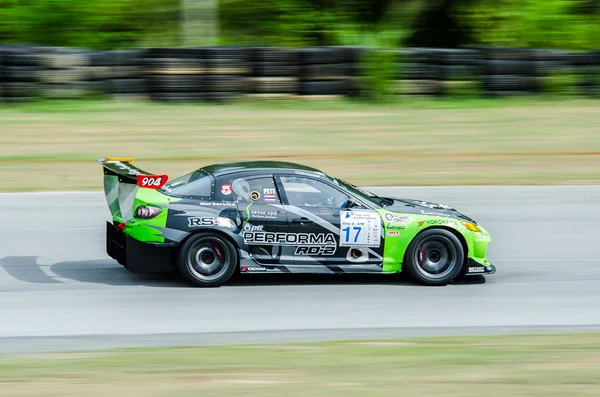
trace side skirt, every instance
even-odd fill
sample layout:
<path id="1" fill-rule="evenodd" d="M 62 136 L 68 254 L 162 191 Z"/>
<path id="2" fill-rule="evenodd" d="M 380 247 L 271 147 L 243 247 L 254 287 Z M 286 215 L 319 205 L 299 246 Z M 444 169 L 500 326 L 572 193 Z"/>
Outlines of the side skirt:
<path id="1" fill-rule="evenodd" d="M 384 274 L 381 266 L 375 265 L 299 265 L 259 265 L 255 264 L 245 265 L 243 263 L 240 267 L 240 271 L 242 274 L 247 273 L 283 273 L 306 274 L 347 274 L 351 273 L 370 274 Z"/>

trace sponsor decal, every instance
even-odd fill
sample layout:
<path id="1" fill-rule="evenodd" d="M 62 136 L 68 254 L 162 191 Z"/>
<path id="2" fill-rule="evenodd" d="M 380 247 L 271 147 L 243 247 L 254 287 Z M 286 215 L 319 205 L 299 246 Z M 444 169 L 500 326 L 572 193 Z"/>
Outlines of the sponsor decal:
<path id="1" fill-rule="evenodd" d="M 397 231 L 389 231 L 388 233 L 387 231 L 387 236 L 396 237 L 394 236 L 399 236 L 399 232 Z"/>
<path id="2" fill-rule="evenodd" d="M 114 163 L 119 169 L 123 170 L 127 170 L 130 175 L 139 175 L 140 173 L 138 170 L 134 169 L 123 163 L 119 161 Z"/>
<path id="3" fill-rule="evenodd" d="M 228 206 L 235 207 L 237 206 L 236 203 L 232 202 L 218 202 L 200 201 L 198 204 L 198 205 L 203 206 Z"/>
<path id="4" fill-rule="evenodd" d="M 424 210 L 421 210 L 421 214 L 427 215 L 438 216 L 446 217 L 450 216 L 449 214 L 437 212 Z"/>
<path id="5" fill-rule="evenodd" d="M 216 226 L 231 228 L 235 228 L 235 224 L 231 219 L 222 217 L 188 217 L 188 227 Z"/>
<path id="6" fill-rule="evenodd" d="M 230 195 L 232 193 L 232 189 L 231 185 L 227 184 L 225 184 L 221 186 L 221 193 L 224 195 Z"/>
<path id="7" fill-rule="evenodd" d="M 263 272 L 269 270 L 265 268 L 257 266 L 242 266 L 241 269 L 242 272 Z"/>
<path id="8" fill-rule="evenodd" d="M 402 225 L 399 225 L 387 224 L 386 228 L 390 230 L 403 230 L 407 227 L 406 226 Z"/>
<path id="9" fill-rule="evenodd" d="M 264 190 L 263 188 L 264 201 L 267 202 L 276 202 L 277 198 L 276 193 L 274 188 L 265 188 Z"/>
<path id="10" fill-rule="evenodd" d="M 264 225 L 254 225 L 246 224 L 243 230 L 246 231 L 250 232 L 253 231 L 263 231 L 263 229 Z"/>
<path id="11" fill-rule="evenodd" d="M 334 255 L 336 251 L 336 246 L 298 246 L 295 251 L 295 255 L 307 255 L 311 256 L 324 255 Z"/>
<path id="12" fill-rule="evenodd" d="M 387 221 L 398 223 L 407 223 L 411 221 L 411 219 L 409 216 L 393 214 L 391 213 L 386 213 L 384 216 Z"/>
<path id="13" fill-rule="evenodd" d="M 255 201 L 259 199 L 260 199 L 260 193 L 256 191 L 254 191 L 250 193 L 250 196 L 251 200 Z"/>
<path id="14" fill-rule="evenodd" d="M 434 209 L 453 210 L 453 208 L 449 206 L 442 204 L 435 203 L 426 201 L 420 201 L 419 203 L 421 206 L 425 206 Z"/>
<path id="15" fill-rule="evenodd" d="M 278 212 L 276 211 L 271 211 L 255 210 L 251 210 L 250 213 L 252 218 L 261 219 L 276 219 L 277 217 Z"/>
<path id="16" fill-rule="evenodd" d="M 311 176 L 319 178 L 321 177 L 321 174 L 316 173 L 312 172 L 302 171 L 295 171 L 296 174 L 300 175 Z"/>
<path id="17" fill-rule="evenodd" d="M 485 271 L 485 269 L 482 265 L 481 267 L 469 267 L 469 272 L 474 273 L 481 273 Z"/>
<path id="18" fill-rule="evenodd" d="M 452 220 L 428 220 L 424 221 L 420 221 L 418 222 L 418 226 L 420 227 L 426 224 L 427 225 L 449 225 L 447 224 L 457 225 L 456 221 Z"/>
<path id="19" fill-rule="evenodd" d="M 340 246 L 347 247 L 379 247 L 381 234 L 381 220 L 379 214 L 375 211 L 345 211 L 340 213 Z"/>
<path id="20" fill-rule="evenodd" d="M 334 235 L 330 233 L 326 234 L 322 233 L 317 234 L 313 233 L 294 233 L 272 232 L 264 232 L 244 232 L 243 237 L 246 243 L 262 244 L 269 245 L 304 245 L 315 246 L 313 245 L 323 246 L 336 245 L 336 243 Z"/>
<path id="21" fill-rule="evenodd" d="M 188 227 L 212 226 L 213 226 L 218 224 L 218 220 L 216 218 L 212 217 L 189 217 L 188 220 Z"/>
<path id="22" fill-rule="evenodd" d="M 160 189 L 165 185 L 168 180 L 168 175 L 137 175 L 137 183 L 139 187 L 154 189 Z"/>

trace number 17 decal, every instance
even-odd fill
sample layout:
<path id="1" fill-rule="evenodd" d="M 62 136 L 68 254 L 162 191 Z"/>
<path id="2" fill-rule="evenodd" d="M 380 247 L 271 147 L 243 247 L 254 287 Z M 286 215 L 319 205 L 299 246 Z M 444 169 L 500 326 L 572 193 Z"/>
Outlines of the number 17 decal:
<path id="1" fill-rule="evenodd" d="M 362 227 L 360 226 L 356 226 L 352 228 L 356 233 L 354 237 L 354 241 L 352 242 L 357 242 L 358 238 L 359 235 L 362 229 Z M 345 238 L 344 242 L 347 243 L 349 242 L 350 234 L 350 228 L 349 226 L 343 229 L 342 229 L 345 233 Z"/>

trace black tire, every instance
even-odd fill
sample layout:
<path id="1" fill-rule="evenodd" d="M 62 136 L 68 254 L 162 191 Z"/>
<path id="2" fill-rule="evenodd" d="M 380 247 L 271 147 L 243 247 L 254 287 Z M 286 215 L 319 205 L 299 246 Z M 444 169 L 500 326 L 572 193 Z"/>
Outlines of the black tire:
<path id="1" fill-rule="evenodd" d="M 451 232 L 447 230 L 438 228 L 426 229 L 412 241 L 407 250 L 406 257 L 406 268 L 409 275 L 416 281 L 424 285 L 435 286 L 446 285 L 456 278 L 461 273 L 464 263 L 465 253 L 462 245 L 459 239 Z"/>
<path id="2" fill-rule="evenodd" d="M 238 261 L 238 254 L 236 249 L 233 244 L 219 234 L 207 232 L 193 235 L 184 242 L 178 250 L 176 262 L 178 269 L 182 276 L 196 286 L 201 287 L 219 287 L 228 281 L 234 273 L 236 269 Z"/>

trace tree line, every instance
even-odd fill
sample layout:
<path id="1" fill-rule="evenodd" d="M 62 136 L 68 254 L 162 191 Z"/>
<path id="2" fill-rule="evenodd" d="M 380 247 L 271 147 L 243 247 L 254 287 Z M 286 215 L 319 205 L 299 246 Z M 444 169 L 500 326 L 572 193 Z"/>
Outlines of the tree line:
<path id="1" fill-rule="evenodd" d="M 267 45 L 288 46 L 353 45 L 396 47 L 412 46 L 448 48 L 466 46 L 510 46 L 532 48 L 557 48 L 579 50 L 597 49 L 600 35 L 600 0 L 263 0 L 219 0 L 215 3 L 220 43 L 226 45 Z M 177 46 L 183 42 L 181 25 L 187 20 L 204 16 L 186 12 L 190 2 L 206 2 L 211 0 L 100 0 L 89 1 L 73 0 L 0 0 L 0 43 L 16 43 L 108 49 L 146 46 Z M 202 36 L 192 42 L 202 45 Z"/>

